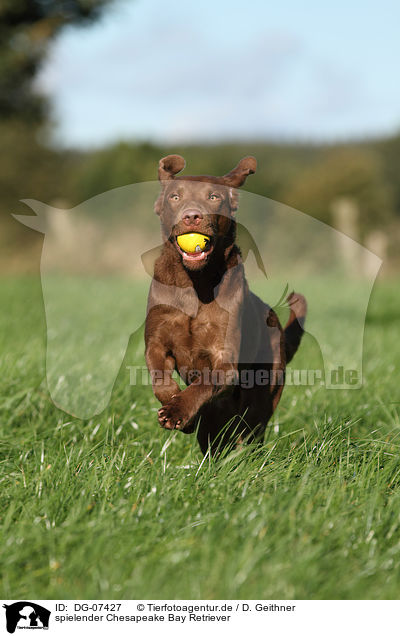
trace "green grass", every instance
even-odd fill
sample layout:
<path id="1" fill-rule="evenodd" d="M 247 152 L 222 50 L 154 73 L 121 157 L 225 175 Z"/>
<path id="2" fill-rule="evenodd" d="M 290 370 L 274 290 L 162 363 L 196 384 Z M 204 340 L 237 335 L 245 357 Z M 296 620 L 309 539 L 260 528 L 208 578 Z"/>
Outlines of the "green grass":
<path id="1" fill-rule="evenodd" d="M 202 459 L 194 437 L 159 430 L 156 420 L 157 403 L 148 387 L 130 387 L 125 367 L 133 356 L 131 343 L 107 409 L 90 422 L 70 417 L 52 405 L 44 382 L 45 328 L 39 281 L 3 279 L 0 283 L 0 303 L 3 308 L 0 327 L 1 362 L 0 419 L 0 490 L 2 598 L 130 598 L 207 599 L 230 598 L 307 599 L 398 598 L 400 593 L 400 457 L 399 387 L 400 343 L 398 336 L 398 281 L 377 283 L 370 304 L 365 335 L 365 387 L 355 391 L 328 391 L 319 387 L 287 387 L 261 449 L 244 448 L 215 462 Z M 296 365 L 308 363 L 313 347 L 311 339 L 304 341 Z"/>

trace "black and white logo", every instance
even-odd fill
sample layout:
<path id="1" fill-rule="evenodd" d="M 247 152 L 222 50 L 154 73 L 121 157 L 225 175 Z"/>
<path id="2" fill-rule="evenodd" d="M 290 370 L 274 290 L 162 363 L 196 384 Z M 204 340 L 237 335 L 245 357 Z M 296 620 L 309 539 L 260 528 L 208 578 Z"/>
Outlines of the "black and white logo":
<path id="1" fill-rule="evenodd" d="M 6 611 L 6 627 L 8 632 L 12 634 L 14 633 L 16 629 L 48 629 L 49 621 L 51 612 L 45 608 L 31 601 L 20 601 L 9 605 L 5 604 L 3 606 Z"/>

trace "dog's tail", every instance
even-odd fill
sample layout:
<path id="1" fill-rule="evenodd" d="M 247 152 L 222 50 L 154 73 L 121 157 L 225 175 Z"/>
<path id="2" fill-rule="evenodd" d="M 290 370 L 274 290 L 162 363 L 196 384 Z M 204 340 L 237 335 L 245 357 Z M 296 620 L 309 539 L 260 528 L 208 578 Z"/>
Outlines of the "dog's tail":
<path id="1" fill-rule="evenodd" d="M 289 363 L 298 349 L 302 337 L 304 332 L 304 326 L 307 309 L 307 303 L 305 297 L 299 293 L 292 292 L 287 299 L 290 309 L 290 313 L 288 321 L 284 328 L 285 346 L 286 362 Z"/>

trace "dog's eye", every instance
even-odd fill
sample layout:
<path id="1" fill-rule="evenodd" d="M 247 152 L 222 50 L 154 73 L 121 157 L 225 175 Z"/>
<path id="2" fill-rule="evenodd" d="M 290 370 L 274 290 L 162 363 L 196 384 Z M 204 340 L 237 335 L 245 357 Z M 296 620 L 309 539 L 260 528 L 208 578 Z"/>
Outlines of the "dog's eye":
<path id="1" fill-rule="evenodd" d="M 213 201 L 220 199 L 220 195 L 219 195 L 215 193 L 211 193 L 209 196 L 209 199 Z"/>
<path id="2" fill-rule="evenodd" d="M 179 200 L 179 195 L 176 193 L 172 193 L 169 198 L 176 201 Z"/>

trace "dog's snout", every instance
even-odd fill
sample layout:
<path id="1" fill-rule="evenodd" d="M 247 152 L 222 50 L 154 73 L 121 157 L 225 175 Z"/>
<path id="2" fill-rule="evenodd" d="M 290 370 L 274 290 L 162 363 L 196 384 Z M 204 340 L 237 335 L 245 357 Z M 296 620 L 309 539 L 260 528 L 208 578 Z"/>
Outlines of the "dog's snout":
<path id="1" fill-rule="evenodd" d="M 183 212 L 182 219 L 186 226 L 198 226 L 203 217 L 202 213 L 198 210 L 194 209 L 187 209 Z"/>

